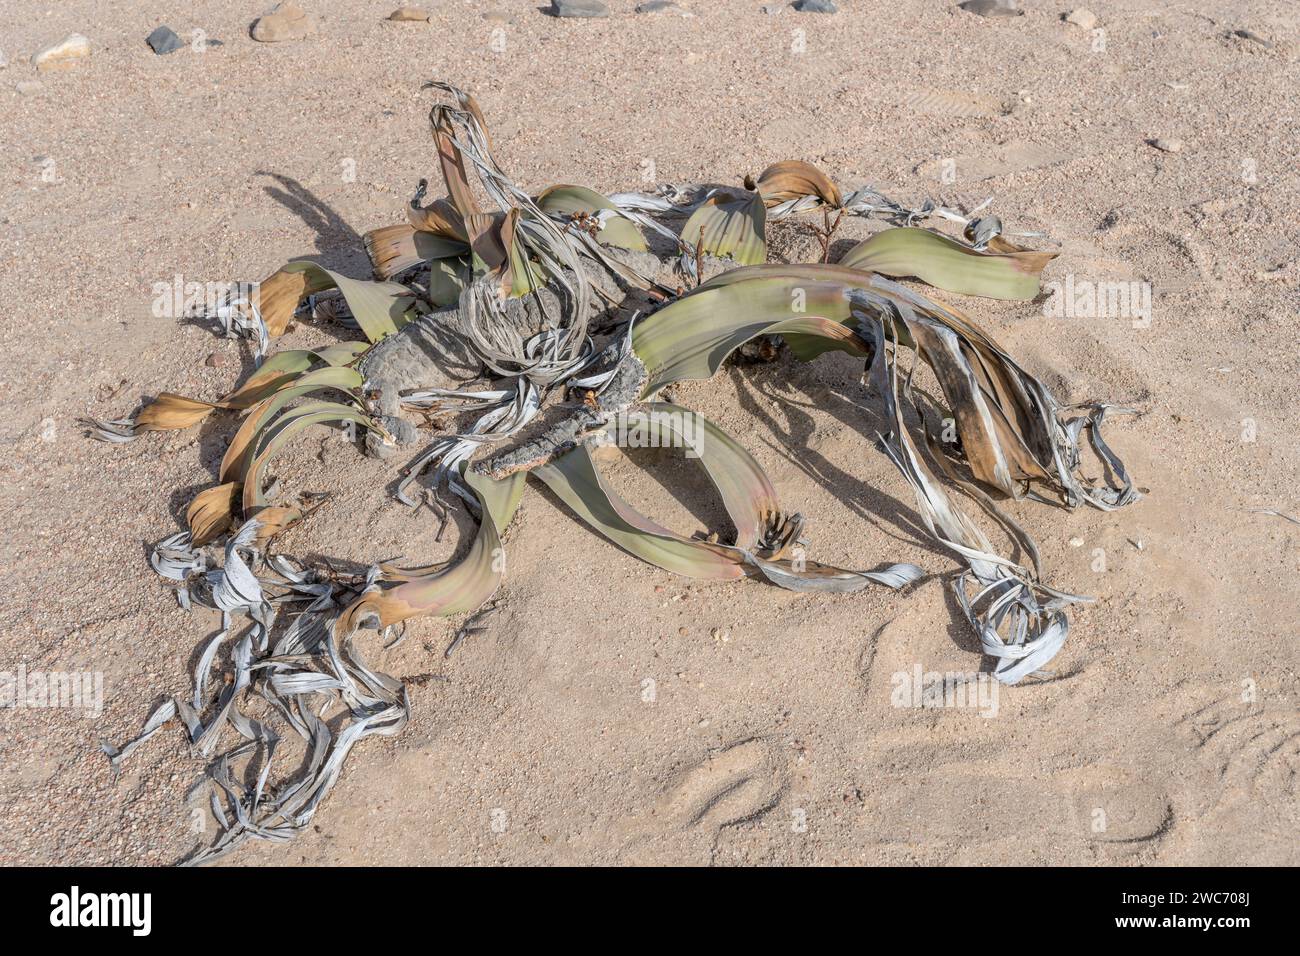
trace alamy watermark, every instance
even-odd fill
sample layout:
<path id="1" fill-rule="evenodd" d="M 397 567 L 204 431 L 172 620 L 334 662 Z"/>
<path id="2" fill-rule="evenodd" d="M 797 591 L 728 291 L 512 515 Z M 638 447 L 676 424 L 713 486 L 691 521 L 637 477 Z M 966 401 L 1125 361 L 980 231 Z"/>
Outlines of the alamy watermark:
<path id="1" fill-rule="evenodd" d="M 51 926 L 62 928 L 93 927 L 122 927 L 131 929 L 133 936 L 140 937 L 151 935 L 152 894 L 136 892 L 108 893 L 83 892 L 74 884 L 67 893 L 57 893 L 50 897 L 51 910 L 49 920 Z"/>
<path id="2" fill-rule="evenodd" d="M 977 709 L 984 718 L 996 717 L 998 712 L 999 683 L 992 674 L 980 672 L 948 672 L 926 671 L 918 661 L 911 671 L 897 671 L 891 677 L 891 705 L 898 708 L 951 709 Z"/>
<path id="3" fill-rule="evenodd" d="M 171 281 L 162 280 L 152 283 L 152 314 L 157 318 L 168 318 L 177 319 L 194 315 L 214 315 L 223 306 L 232 302 L 245 302 L 257 305 L 260 301 L 260 282 L 212 282 L 188 281 L 179 273 L 174 275 Z"/>
<path id="4" fill-rule="evenodd" d="M 15 671 L 0 671 L 0 708 L 25 709 L 74 709 L 84 711 L 83 717 L 98 718 L 103 712 L 103 672 L 84 672 L 78 673 L 29 670 L 21 663 Z"/>
<path id="5" fill-rule="evenodd" d="M 698 458 L 702 455 L 705 431 L 702 418 L 695 413 L 686 411 L 651 410 L 620 412 L 612 418 L 603 432 L 593 438 L 595 445 L 615 445 L 622 448 L 684 448 L 686 458 Z"/>
<path id="6" fill-rule="evenodd" d="M 1076 279 L 1073 274 L 1067 274 L 1064 282 L 1050 281 L 1043 283 L 1043 288 L 1050 295 L 1043 305 L 1043 315 L 1048 318 L 1113 318 L 1130 319 L 1134 329 L 1150 328 L 1152 313 L 1152 291 L 1150 283 L 1142 281 Z"/>

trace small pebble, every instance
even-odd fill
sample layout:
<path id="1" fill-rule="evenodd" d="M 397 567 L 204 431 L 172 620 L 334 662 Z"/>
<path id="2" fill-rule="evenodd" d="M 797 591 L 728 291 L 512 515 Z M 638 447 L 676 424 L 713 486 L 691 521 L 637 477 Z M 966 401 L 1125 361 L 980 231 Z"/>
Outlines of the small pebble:
<path id="1" fill-rule="evenodd" d="M 1156 138 L 1148 141 L 1151 146 L 1164 152 L 1175 153 L 1181 152 L 1183 148 L 1182 140 L 1174 139 Z"/>
<path id="2" fill-rule="evenodd" d="M 8 65 L 8 61 L 6 55 L 0 50 L 0 69 L 5 69 Z"/>
<path id="3" fill-rule="evenodd" d="M 679 636 L 684 636 L 682 637 L 688 636 L 689 632 L 688 628 L 683 626 L 679 628 L 678 632 Z"/>
<path id="4" fill-rule="evenodd" d="M 388 19 L 392 21 L 407 22 L 428 22 L 430 19 L 430 14 L 426 11 L 418 7 L 408 6 L 404 6 L 396 9 L 389 15 Z"/>
<path id="5" fill-rule="evenodd" d="M 1069 541 L 1070 546 L 1075 548 L 1082 547 L 1085 542 L 1083 538 L 1079 537 L 1072 537 Z"/>
<path id="6" fill-rule="evenodd" d="M 635 9 L 636 14 L 649 14 L 663 12 L 673 10 L 677 8 L 677 4 L 667 0 L 650 0 L 647 2 L 638 4 Z"/>
<path id="7" fill-rule="evenodd" d="M 558 18 L 603 18 L 609 16 L 609 8 L 599 0 L 552 0 L 551 14 Z"/>
<path id="8" fill-rule="evenodd" d="M 33 55 L 32 62 L 39 71 L 44 71 L 69 68 L 78 61 L 89 56 L 92 51 L 88 39 L 81 34 L 73 33 L 57 43 L 45 48 Z"/>
<path id="9" fill-rule="evenodd" d="M 206 357 L 204 364 L 209 367 L 219 368 L 224 366 L 226 362 L 224 354 L 213 352 Z"/>
<path id="10" fill-rule="evenodd" d="M 146 37 L 146 41 L 156 55 L 165 55 L 182 48 L 184 44 L 175 32 L 165 25 L 160 25 Z"/>
<path id="11" fill-rule="evenodd" d="M 20 95 L 27 96 L 35 95 L 42 91 L 43 87 L 42 83 L 38 81 L 20 81 L 16 87 L 17 91 Z"/>
<path id="12" fill-rule="evenodd" d="M 767 15 L 776 15 L 781 13 L 786 8 L 785 4 L 766 4 L 760 7 L 761 12 Z"/>
<path id="13" fill-rule="evenodd" d="M 966 11 L 983 17 L 994 18 L 1005 18 L 1022 16 L 1023 11 L 1019 10 L 1015 0 L 966 0 L 966 2 L 960 3 L 959 7 Z"/>
<path id="14" fill-rule="evenodd" d="M 794 7 L 798 12 L 810 13 L 833 14 L 838 12 L 837 6 L 830 0 L 796 0 Z"/>
<path id="15" fill-rule="evenodd" d="M 1086 8 L 1077 8 L 1065 16 L 1064 21 L 1086 30 L 1090 30 L 1097 26 L 1098 21 L 1098 17 L 1091 11 Z"/>

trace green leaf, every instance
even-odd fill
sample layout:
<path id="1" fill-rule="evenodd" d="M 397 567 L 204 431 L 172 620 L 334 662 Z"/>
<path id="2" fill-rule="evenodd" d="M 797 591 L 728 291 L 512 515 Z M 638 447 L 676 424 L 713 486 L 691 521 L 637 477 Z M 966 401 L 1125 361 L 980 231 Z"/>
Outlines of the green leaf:
<path id="1" fill-rule="evenodd" d="M 488 600 L 499 586 L 505 570 L 504 554 L 500 535 L 514 515 L 524 490 L 526 473 L 520 472 L 498 481 L 466 471 L 462 477 L 483 506 L 480 525 L 469 551 L 459 563 L 425 573 L 405 576 L 394 587 L 378 587 L 365 593 L 341 614 L 339 630 L 345 634 L 369 620 L 377 620 L 381 628 L 418 615 L 447 616 L 472 612 Z"/>
<path id="2" fill-rule="evenodd" d="M 632 555 L 666 570 L 692 577 L 714 580 L 729 580 L 745 576 L 740 555 L 717 545 L 685 538 L 670 531 L 638 513 L 606 485 L 596 469 L 586 446 L 582 444 L 554 461 L 536 468 L 531 472 L 589 526 Z"/>
<path id="3" fill-rule="evenodd" d="M 681 240 L 698 253 L 730 258 L 742 265 L 756 265 L 766 260 L 765 226 L 766 207 L 759 193 L 752 193 L 742 198 L 732 198 L 716 195 L 705 201 L 690 217 L 682 228 Z"/>
<path id="4" fill-rule="evenodd" d="M 243 508 L 246 517 L 252 517 L 256 510 L 268 504 L 262 486 L 262 472 L 270 458 L 291 438 L 311 425 L 335 422 L 353 422 L 372 429 L 374 425 L 369 416 L 352 406 L 328 402 L 316 401 L 291 409 L 274 422 L 270 428 L 263 432 L 255 446 L 254 453 L 247 456 L 243 476 Z"/>
<path id="5" fill-rule="evenodd" d="M 802 521 L 797 515 L 787 519 L 781 513 L 768 477 L 747 452 L 715 426 L 706 428 L 700 456 L 725 501 L 739 532 L 736 547 L 684 538 L 639 513 L 604 483 L 585 444 L 532 471 L 585 523 L 634 556 L 663 569 L 691 577 L 714 580 L 731 580 L 749 575 L 760 575 L 780 587 L 802 591 L 855 591 L 873 582 L 896 588 L 916 580 L 924 573 L 914 565 L 897 564 L 877 572 L 857 572 L 821 565 L 799 556 L 797 561 L 779 556 L 797 541 Z M 675 414 L 647 418 L 645 427 L 656 433 L 675 430 L 682 419 Z M 660 410 L 686 411 L 675 406 L 659 405 Z M 768 548 L 768 537 L 776 538 L 777 549 Z"/>
<path id="6" fill-rule="evenodd" d="M 617 207 L 603 195 L 584 187 L 571 185 L 557 185 L 548 189 L 537 198 L 537 206 L 548 215 L 573 215 L 582 214 L 593 215 L 601 210 L 610 210 L 615 214 L 608 217 L 596 234 L 597 240 L 603 244 L 636 251 L 647 251 L 648 247 L 637 225 L 617 211 Z"/>
<path id="7" fill-rule="evenodd" d="M 230 443 L 221 463 L 219 477 L 221 481 L 227 481 L 243 473 L 247 454 L 261 432 L 288 402 L 317 390 L 332 389 L 342 392 L 355 399 L 354 391 L 361 389 L 364 377 L 354 369 L 338 366 L 326 366 L 304 374 L 252 407 Z"/>
<path id="8" fill-rule="evenodd" d="M 414 249 L 419 259 L 430 260 L 456 258 L 466 255 L 470 250 L 467 242 L 421 231 L 416 231 L 414 235 Z"/>
<path id="9" fill-rule="evenodd" d="M 740 271 L 747 276 L 727 282 L 709 282 L 636 324 L 632 338 L 633 350 L 647 368 L 650 377 L 642 394 L 648 394 L 674 381 L 710 378 L 733 350 L 758 335 L 787 333 L 799 343 L 801 357 L 810 357 L 830 348 L 865 356 L 867 345 L 847 324 L 850 316 L 844 276 L 861 286 L 865 276 L 850 270 L 807 271 L 791 276 L 772 266 L 758 266 L 725 273 L 719 279 Z"/>
<path id="10" fill-rule="evenodd" d="M 464 287 L 471 277 L 471 268 L 468 255 L 455 258 L 441 258 L 430 261 L 429 290 L 430 301 L 436 306 L 441 308 L 457 304 Z"/>
<path id="11" fill-rule="evenodd" d="M 742 445 L 705 417 L 671 403 L 648 403 L 644 406 L 646 420 L 654 431 L 670 433 L 683 440 L 696 442 L 694 450 L 718 491 L 737 532 L 736 546 L 749 551 L 756 548 L 769 532 L 783 518 L 775 489 L 764 470 Z"/>
<path id="12" fill-rule="evenodd" d="M 1044 268 L 1057 254 L 1020 250 L 1012 252 L 979 251 L 946 236 L 915 227 L 899 227 L 882 231 L 855 246 L 840 261 L 840 266 L 892 276 L 913 276 L 933 286 L 961 294 L 1013 300 L 1029 300 L 1040 294 L 1039 276 Z"/>
<path id="13" fill-rule="evenodd" d="M 308 261 L 294 261 L 285 266 L 283 271 L 306 273 L 321 280 L 328 279 L 342 294 L 353 316 L 369 340 L 375 342 L 394 333 L 409 321 L 414 303 L 414 294 L 403 285 L 391 282 L 377 282 L 355 279 L 339 274 Z"/>

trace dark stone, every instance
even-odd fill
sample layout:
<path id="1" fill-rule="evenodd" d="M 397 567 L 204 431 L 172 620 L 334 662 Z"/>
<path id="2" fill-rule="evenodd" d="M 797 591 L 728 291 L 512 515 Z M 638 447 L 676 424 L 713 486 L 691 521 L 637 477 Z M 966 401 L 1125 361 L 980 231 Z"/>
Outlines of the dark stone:
<path id="1" fill-rule="evenodd" d="M 1266 48 L 1272 49 L 1274 45 L 1271 41 L 1249 29 L 1238 29 L 1232 31 L 1232 35 L 1238 38 L 1254 42 Z"/>
<path id="2" fill-rule="evenodd" d="M 560 18 L 603 18 L 609 16 L 609 8 L 599 0 L 552 0 L 551 15 Z"/>
<path id="3" fill-rule="evenodd" d="M 1000 18 L 1017 17 L 1023 15 L 1023 11 L 1018 9 L 1014 0 L 966 0 L 966 2 L 960 3 L 959 7 L 966 11 L 983 17 Z"/>
<path id="4" fill-rule="evenodd" d="M 635 8 L 636 14 L 646 14 L 662 12 L 674 9 L 678 6 L 670 0 L 650 0 L 647 2 L 638 4 Z"/>
<path id="5" fill-rule="evenodd" d="M 182 48 L 184 44 L 175 32 L 163 25 L 158 27 L 148 36 L 146 41 L 157 55 L 168 54 Z"/>
<path id="6" fill-rule="evenodd" d="M 833 14 L 838 12 L 837 8 L 831 0 L 798 0 L 793 6 L 798 12 L 811 13 Z"/>

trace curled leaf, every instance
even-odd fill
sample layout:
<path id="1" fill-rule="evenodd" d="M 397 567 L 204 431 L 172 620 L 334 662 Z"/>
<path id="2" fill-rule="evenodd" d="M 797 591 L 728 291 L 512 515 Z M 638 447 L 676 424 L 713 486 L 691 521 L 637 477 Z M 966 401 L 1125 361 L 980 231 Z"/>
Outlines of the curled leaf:
<path id="1" fill-rule="evenodd" d="M 407 214 L 409 223 L 416 232 L 427 234 L 450 241 L 469 242 L 463 217 L 448 200 L 438 199 L 425 208 L 414 204 L 408 207 Z"/>
<path id="2" fill-rule="evenodd" d="M 540 466 L 531 472 L 587 524 L 626 551 L 647 562 L 666 570 L 692 577 L 711 580 L 733 580 L 744 576 L 741 555 L 714 544 L 690 539 L 672 532 L 639 513 L 607 486 L 597 470 L 585 445 L 581 445 L 551 462 Z"/>
<path id="3" fill-rule="evenodd" d="M 255 304 L 270 336 L 277 337 L 284 333 L 304 298 L 330 288 L 333 284 L 326 276 L 301 270 L 291 270 L 286 268 L 277 271 L 258 283 L 255 298 Z"/>
<path id="4" fill-rule="evenodd" d="M 352 367 L 326 366 L 304 374 L 284 385 L 278 390 L 252 407 L 227 448 L 220 467 L 219 478 L 224 481 L 243 473 L 249 449 L 278 412 L 292 400 L 323 389 L 337 390 L 354 397 L 353 392 L 361 388 L 363 381 L 362 375 Z"/>
<path id="5" fill-rule="evenodd" d="M 195 496 L 187 510 L 187 520 L 193 546 L 200 546 L 217 539 L 228 530 L 235 516 L 235 509 L 240 496 L 241 486 L 239 482 L 226 482 L 204 490 Z"/>
<path id="6" fill-rule="evenodd" d="M 336 403 L 316 401 L 306 403 L 285 413 L 261 434 L 251 454 L 246 454 L 242 482 L 242 507 L 246 518 L 256 517 L 259 510 L 268 505 L 263 488 L 262 472 L 270 459 L 289 439 L 311 425 L 339 422 L 350 422 L 370 428 L 376 427 L 368 415 L 351 406 Z"/>
<path id="7" fill-rule="evenodd" d="M 346 634 L 370 622 L 384 628 L 417 615 L 446 616 L 471 612 L 487 601 L 499 586 L 504 570 L 504 554 L 500 536 L 515 513 L 524 488 L 525 474 L 520 473 L 501 480 L 495 480 L 467 471 L 462 477 L 481 505 L 480 525 L 469 551 L 458 563 L 421 574 L 400 574 L 400 581 L 393 586 L 375 585 L 342 612 L 335 633 Z"/>
<path id="8" fill-rule="evenodd" d="M 885 230 L 856 245 L 839 261 L 841 266 L 892 276 L 914 276 L 933 286 L 961 294 L 1016 300 L 1029 300 L 1040 294 L 1039 277 L 1046 264 L 1056 257 L 1056 253 L 1019 250 L 1009 252 L 979 251 L 946 236 L 915 227 L 898 227 Z"/>
<path id="9" fill-rule="evenodd" d="M 802 161 L 783 161 L 768 166 L 759 177 L 756 184 L 757 191 L 768 206 L 774 206 L 785 202 L 796 201 L 808 196 L 816 196 L 824 203 L 834 208 L 842 206 L 842 197 L 834 182 L 813 164 Z"/>
<path id="10" fill-rule="evenodd" d="M 370 231 L 363 236 L 364 245 L 377 278 L 385 280 L 417 266 L 426 261 L 463 256 L 468 250 L 468 245 L 462 239 L 451 239 L 428 232 L 417 231 L 413 226 L 406 224 L 397 224 Z"/>

